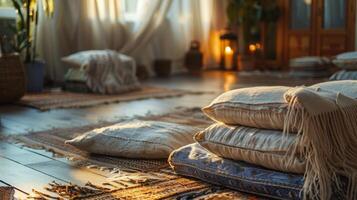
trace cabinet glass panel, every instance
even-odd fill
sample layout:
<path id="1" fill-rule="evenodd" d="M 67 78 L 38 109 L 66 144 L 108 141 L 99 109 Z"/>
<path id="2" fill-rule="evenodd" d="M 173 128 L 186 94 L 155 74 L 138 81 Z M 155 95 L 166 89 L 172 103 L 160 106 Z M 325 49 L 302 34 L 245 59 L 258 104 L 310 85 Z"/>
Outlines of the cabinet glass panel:
<path id="1" fill-rule="evenodd" d="M 323 19 L 323 28 L 326 29 L 333 29 L 344 28 L 346 24 L 346 1 L 348 0 L 324 0 L 324 4 L 323 6 L 324 10 Z"/>
<path id="2" fill-rule="evenodd" d="M 291 14 L 291 19 L 290 28 L 293 29 L 308 29 L 310 28 L 311 20 L 311 8 L 312 0 L 291 0 L 290 8 Z"/>

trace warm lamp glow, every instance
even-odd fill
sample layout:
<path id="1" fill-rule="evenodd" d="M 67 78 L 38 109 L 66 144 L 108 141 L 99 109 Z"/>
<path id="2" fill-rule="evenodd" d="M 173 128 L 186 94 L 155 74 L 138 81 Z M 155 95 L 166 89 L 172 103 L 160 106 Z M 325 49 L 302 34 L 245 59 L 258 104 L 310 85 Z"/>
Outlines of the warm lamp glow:
<path id="1" fill-rule="evenodd" d="M 261 44 L 257 43 L 256 42 L 256 46 L 255 44 L 257 50 L 261 49 Z"/>
<path id="2" fill-rule="evenodd" d="M 253 53 L 257 50 L 257 46 L 254 44 L 250 44 L 249 46 L 249 50 L 252 54 Z"/>

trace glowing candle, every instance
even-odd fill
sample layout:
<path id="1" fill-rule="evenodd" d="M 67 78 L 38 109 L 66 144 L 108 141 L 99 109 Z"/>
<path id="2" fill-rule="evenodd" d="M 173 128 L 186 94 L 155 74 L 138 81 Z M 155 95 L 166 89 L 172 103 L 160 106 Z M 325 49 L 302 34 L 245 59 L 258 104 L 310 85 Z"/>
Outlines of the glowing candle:
<path id="1" fill-rule="evenodd" d="M 225 65 L 226 69 L 230 69 L 229 70 L 233 69 L 234 65 L 233 63 L 233 59 L 234 53 L 231 47 L 227 46 L 226 48 L 225 46 Z"/>

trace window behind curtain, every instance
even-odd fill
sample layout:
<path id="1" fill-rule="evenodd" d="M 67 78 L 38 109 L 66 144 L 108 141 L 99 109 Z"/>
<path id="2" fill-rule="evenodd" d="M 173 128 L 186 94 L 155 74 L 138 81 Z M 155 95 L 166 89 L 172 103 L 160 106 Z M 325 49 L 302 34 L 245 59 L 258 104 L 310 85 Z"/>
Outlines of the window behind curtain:
<path id="1" fill-rule="evenodd" d="M 138 8 L 139 0 L 121 0 L 121 7 L 123 14 L 125 20 L 128 21 L 135 21 L 137 19 L 138 13 L 137 14 Z"/>

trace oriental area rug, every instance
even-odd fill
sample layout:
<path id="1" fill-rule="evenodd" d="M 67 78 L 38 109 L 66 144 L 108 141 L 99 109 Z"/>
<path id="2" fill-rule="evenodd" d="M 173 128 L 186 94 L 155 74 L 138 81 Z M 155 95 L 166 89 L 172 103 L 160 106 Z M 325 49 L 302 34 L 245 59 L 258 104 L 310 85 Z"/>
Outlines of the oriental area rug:
<path id="1" fill-rule="evenodd" d="M 74 108 L 94 106 L 96 105 L 123 102 L 137 100 L 147 99 L 152 98 L 165 98 L 174 97 L 191 94 L 196 95 L 203 94 L 206 92 L 187 91 L 185 90 L 171 89 L 159 87 L 148 86 L 146 87 L 142 87 L 141 89 L 133 91 L 115 95 L 106 95 L 90 93 L 79 93 L 59 91 L 57 92 L 48 92 L 33 94 L 27 94 L 18 102 L 16 104 L 35 108 L 44 111 L 52 109 L 65 108 Z"/>
<path id="2" fill-rule="evenodd" d="M 58 199 L 78 199 L 99 200 L 136 199 L 140 200 L 145 199 L 205 199 L 209 200 L 220 199 L 254 200 L 262 198 L 227 189 L 176 175 L 169 166 L 166 160 L 149 160 L 129 159 L 98 155 L 90 155 L 82 151 L 64 143 L 65 140 L 71 139 L 87 131 L 98 128 L 114 124 L 121 121 L 115 122 L 104 122 L 93 125 L 74 128 L 58 129 L 48 131 L 31 133 L 31 134 L 9 138 L 15 142 L 31 148 L 44 149 L 52 152 L 57 156 L 67 157 L 83 166 L 97 167 L 98 169 L 121 172 L 112 177 L 108 182 L 100 186 L 89 183 L 81 186 L 77 185 L 63 185 L 55 182 L 51 183 L 45 188 L 48 193 L 39 192 L 34 190 L 34 197 L 29 197 L 29 199 L 39 199 L 43 200 Z M 151 115 L 139 118 L 145 120 L 157 120 L 182 124 L 195 126 L 203 129 L 213 123 L 197 108 L 188 109 L 182 107 L 175 112 L 159 116 Z"/>

